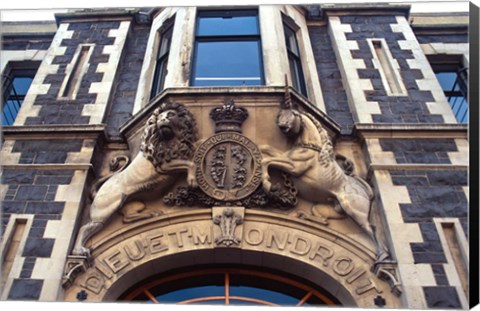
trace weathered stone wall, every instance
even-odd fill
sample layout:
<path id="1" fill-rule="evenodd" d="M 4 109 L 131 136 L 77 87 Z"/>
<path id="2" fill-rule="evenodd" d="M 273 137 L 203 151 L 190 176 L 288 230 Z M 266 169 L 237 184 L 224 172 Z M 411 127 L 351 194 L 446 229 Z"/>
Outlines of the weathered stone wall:
<path id="1" fill-rule="evenodd" d="M 342 80 L 341 73 L 338 67 L 336 58 L 328 31 L 328 26 L 311 26 L 309 29 L 314 57 L 315 57 L 316 65 L 321 86 L 322 86 L 322 92 L 327 114 L 341 126 L 343 130 L 352 130 L 354 122 L 348 104 L 348 100 Z"/>
<path id="2" fill-rule="evenodd" d="M 89 21 L 74 19 L 60 21 L 57 31 L 49 48 L 43 55 L 43 59 L 13 127 L 4 129 L 4 140 L 1 153 L 3 169 L 2 180 L 2 234 L 10 236 L 19 221 L 26 224 L 26 230 L 20 238 L 20 250 L 5 280 L 1 299 L 56 301 L 61 297 L 61 280 L 66 259 L 76 235 L 75 230 L 82 215 L 89 186 L 86 182 L 93 165 L 94 151 L 105 128 L 102 124 L 113 94 L 113 82 L 117 74 L 117 68 L 123 53 L 126 36 L 129 30 L 131 16 L 127 15 Z M 75 54 L 81 44 L 88 44 L 93 49 L 86 60 L 88 67 L 82 76 L 74 96 L 67 98 L 61 94 L 68 70 L 72 71 Z M 17 42 L 12 48 L 18 48 L 21 42 Z M 31 48 L 31 44 L 25 43 L 24 48 Z M 39 48 L 46 48 L 43 43 Z"/>
<path id="3" fill-rule="evenodd" d="M 362 123 L 456 123 L 454 117 L 442 91 L 414 34 L 405 17 L 398 15 L 373 14 L 359 15 L 333 16 L 329 17 L 330 29 L 335 50 L 344 81 L 349 81 L 345 85 L 356 121 Z M 379 71 L 378 64 L 374 63 L 374 56 L 367 39 L 384 40 L 392 57 L 391 61 L 393 70 L 397 70 L 401 81 L 404 85 L 406 94 L 392 95 L 388 93 Z"/>
<path id="4" fill-rule="evenodd" d="M 370 180 L 378 193 L 377 200 L 384 218 L 393 258 L 398 262 L 399 277 L 404 289 L 404 299 L 410 308 L 450 307 L 455 308 L 466 307 L 466 299 L 452 261 L 451 251 L 445 241 L 444 232 L 440 232 L 442 222 L 458 223 L 459 240 L 466 240 L 468 203 L 467 191 L 468 187 L 468 144 L 466 140 L 466 127 L 454 133 L 446 123 L 456 123 L 420 43 L 436 43 L 444 39 L 446 43 L 464 43 L 465 37 L 425 36 L 416 37 L 414 31 L 401 12 L 386 11 L 380 12 L 356 13 L 352 10 L 347 14 L 328 13 L 330 36 L 356 127 L 361 136 L 365 135 L 365 151 L 370 163 L 368 163 Z M 374 53 L 370 40 L 382 40 L 382 48 L 391 52 L 391 70 L 397 70 L 399 79 L 404 88 L 404 94 L 393 94 L 386 86 L 386 79 L 380 73 L 381 64 Z M 439 131 L 425 131 L 432 123 Z M 365 128 L 369 129 L 368 135 L 363 133 Z"/>
<path id="5" fill-rule="evenodd" d="M 32 299 L 37 300 L 40 296 L 44 280 L 33 276 L 35 266 L 39 258 L 51 258 L 55 241 L 53 237 L 45 236 L 46 229 L 50 221 L 57 222 L 61 220 L 65 209 L 65 201 L 55 201 L 59 185 L 70 185 L 74 174 L 74 170 L 63 170 L 17 169 L 4 169 L 1 183 L 9 186 L 2 203 L 2 226 L 1 231 L 5 232 L 6 226 L 10 218 L 28 214 L 33 216 L 30 229 L 26 236 L 26 242 L 21 254 L 24 260 L 20 267 L 20 273 L 17 278 L 14 278 L 7 299 L 28 300 Z"/>
<path id="6" fill-rule="evenodd" d="M 127 39 L 124 58 L 120 64 L 118 77 L 115 81 L 115 90 L 113 97 L 111 108 L 107 116 L 107 131 L 109 136 L 118 136 L 120 127 L 132 116 L 135 98 L 141 77 L 140 76 L 150 29 L 150 27 L 134 25 Z"/>
<path id="7" fill-rule="evenodd" d="M 91 93 L 90 88 L 92 83 L 101 82 L 103 77 L 103 72 L 97 72 L 98 65 L 104 63 L 108 63 L 109 55 L 103 53 L 105 46 L 110 46 L 114 44 L 115 38 L 108 35 L 110 30 L 119 28 L 120 22 L 116 21 L 114 22 L 97 22 L 73 23 L 69 25 L 66 31 L 71 33 L 71 37 L 62 39 L 59 48 L 65 52 L 61 55 L 56 55 L 53 59 L 50 65 L 57 66 L 58 70 L 54 73 L 47 74 L 42 83 L 50 85 L 46 94 L 40 94 L 36 97 L 34 105 L 40 107 L 38 114 L 35 116 L 30 116 L 26 118 L 25 125 L 51 124 L 89 124 L 90 118 L 82 113 L 85 105 L 95 103 L 97 97 L 97 93 Z M 73 56 L 78 46 L 83 43 L 95 43 L 95 47 L 89 61 L 89 65 L 88 70 L 83 77 L 77 96 L 74 100 L 58 100 L 60 88 L 66 75 L 65 71 L 68 65 L 72 62 Z"/>
<path id="8" fill-rule="evenodd" d="M 429 43 L 468 43 L 469 41 L 467 32 L 463 34 L 455 34 L 451 35 L 447 34 L 417 34 L 416 37 L 420 44 Z"/>

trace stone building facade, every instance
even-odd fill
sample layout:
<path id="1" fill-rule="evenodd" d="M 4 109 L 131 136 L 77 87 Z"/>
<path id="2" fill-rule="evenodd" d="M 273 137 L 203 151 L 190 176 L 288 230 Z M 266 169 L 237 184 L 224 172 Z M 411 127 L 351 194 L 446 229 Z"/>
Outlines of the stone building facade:
<path id="1" fill-rule="evenodd" d="M 469 63 L 468 14 L 413 14 L 407 5 L 283 5 L 242 7 L 181 7 L 95 10 L 78 10 L 56 15 L 56 23 L 3 23 L 1 68 L 3 81 L 15 81 L 15 72 L 33 71 L 28 92 L 15 98 L 22 108 L 7 112 L 15 82 L 4 88 L 1 191 L 2 207 L 2 300 L 75 301 L 89 302 L 127 300 L 138 301 L 285 304 L 429 309 L 433 308 L 468 308 L 468 188 L 468 106 L 465 102 Z M 201 298 L 188 293 L 191 288 L 207 290 Z M 225 289 L 219 295 L 211 287 Z"/>

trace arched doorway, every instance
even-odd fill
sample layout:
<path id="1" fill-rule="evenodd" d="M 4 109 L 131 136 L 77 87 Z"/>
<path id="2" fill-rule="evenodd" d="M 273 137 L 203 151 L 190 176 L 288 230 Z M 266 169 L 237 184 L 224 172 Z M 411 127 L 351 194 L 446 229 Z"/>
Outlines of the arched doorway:
<path id="1" fill-rule="evenodd" d="M 152 297 L 161 302 L 162 296 L 197 286 L 220 286 L 220 293 L 172 300 L 171 302 L 189 302 L 193 299 L 217 296 L 222 303 L 238 301 L 249 302 L 256 297 L 252 295 L 234 294 L 231 290 L 226 295 L 226 288 L 235 285 L 282 294 L 283 287 L 292 291 L 283 291 L 292 298 L 290 305 L 316 298 L 318 304 L 333 304 L 351 307 L 372 307 L 378 296 L 386 301 L 386 307 L 397 307 L 401 305 L 399 298 L 393 295 L 388 284 L 370 271 L 375 254 L 356 240 L 323 226 L 319 226 L 302 219 L 256 210 L 245 210 L 245 221 L 235 232 L 241 243 L 236 247 L 225 247 L 216 243 L 220 231 L 212 221 L 212 210 L 191 210 L 157 219 L 141 221 L 101 235 L 94 242 L 91 265 L 77 276 L 72 285 L 63 293 L 66 301 L 77 301 L 80 294 L 87 301 L 119 301 L 140 287 L 144 295 L 140 300 L 152 300 L 143 289 L 147 289 Z M 214 285 L 201 281 L 211 277 L 199 271 L 213 268 L 218 280 Z M 168 291 L 155 291 L 155 281 L 164 284 Z M 243 284 L 238 278 L 253 280 Z M 230 269 L 239 269 L 242 273 L 232 273 Z M 302 290 L 292 296 L 293 288 Z M 267 299 L 261 303 L 277 303 Z M 196 277 L 187 273 L 199 273 Z M 226 283 L 227 278 L 235 283 Z M 256 274 L 248 275 L 249 271 Z M 255 284 L 265 284 L 259 287 Z"/>
<path id="2" fill-rule="evenodd" d="M 285 306 L 310 306 L 314 305 L 337 306 L 342 305 L 339 301 L 323 289 L 319 289 L 309 282 L 303 279 L 289 275 L 282 271 L 259 269 L 254 267 L 228 266 L 214 268 L 206 266 L 196 266 L 186 270 L 164 275 L 160 275 L 135 285 L 122 295 L 119 300 L 155 303 L 231 305 L 241 305 L 245 306 L 254 305 Z"/>

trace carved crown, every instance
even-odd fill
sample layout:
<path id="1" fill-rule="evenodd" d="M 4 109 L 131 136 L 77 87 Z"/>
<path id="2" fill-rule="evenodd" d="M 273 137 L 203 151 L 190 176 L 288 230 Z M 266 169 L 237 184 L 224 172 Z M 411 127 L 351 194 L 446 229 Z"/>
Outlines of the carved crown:
<path id="1" fill-rule="evenodd" d="M 211 119 L 215 122 L 215 133 L 223 132 L 228 131 L 232 131 L 241 133 L 242 131 L 241 127 L 243 123 L 248 117 L 248 112 L 245 108 L 241 107 L 236 107 L 234 101 L 231 99 L 225 101 L 222 107 L 218 107 L 211 110 L 210 115 Z"/>

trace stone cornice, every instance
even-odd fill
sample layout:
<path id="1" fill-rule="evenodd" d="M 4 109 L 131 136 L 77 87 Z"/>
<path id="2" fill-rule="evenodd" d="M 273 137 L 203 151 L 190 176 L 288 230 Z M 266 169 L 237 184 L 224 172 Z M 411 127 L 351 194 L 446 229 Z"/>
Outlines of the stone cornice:
<path id="1" fill-rule="evenodd" d="M 355 124 L 353 131 L 354 136 L 365 138 L 414 138 L 418 137 L 427 138 L 444 137 L 468 139 L 468 125 L 464 124 Z"/>
<path id="2" fill-rule="evenodd" d="M 326 16 L 351 15 L 402 15 L 408 18 L 410 14 L 411 5 L 387 4 L 382 4 L 372 3 L 370 4 L 331 4 L 313 5 L 307 6 L 309 11 L 309 19 L 318 20 L 322 20 L 326 18 Z"/>
<path id="3" fill-rule="evenodd" d="M 96 138 L 100 136 L 105 137 L 105 125 L 50 125 L 6 126 L 2 127 L 2 136 L 4 140 L 14 140 L 47 139 L 63 139 L 72 137 L 81 138 Z"/>

